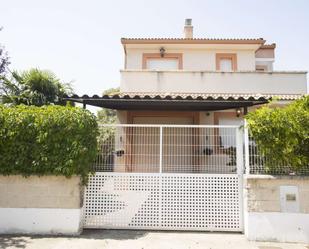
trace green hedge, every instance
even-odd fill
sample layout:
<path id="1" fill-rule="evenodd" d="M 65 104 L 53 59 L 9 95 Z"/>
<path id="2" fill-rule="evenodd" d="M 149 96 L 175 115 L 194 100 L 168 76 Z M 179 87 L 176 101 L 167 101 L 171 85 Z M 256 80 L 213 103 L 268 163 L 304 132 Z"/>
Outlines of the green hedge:
<path id="1" fill-rule="evenodd" d="M 246 117 L 248 121 L 249 131 L 256 142 L 265 158 L 266 173 L 279 174 L 290 174 L 309 175 L 309 95 L 298 100 L 283 108 L 271 108 L 267 106 L 258 109 L 254 112 L 249 113 Z"/>
<path id="2" fill-rule="evenodd" d="M 88 111 L 76 107 L 48 106 L 39 107 L 22 105 L 14 107 L 7 107 L 0 105 L 0 174 L 7 175 L 21 174 L 26 176 L 31 175 L 63 175 L 68 177 L 74 175 L 80 175 L 84 183 L 90 171 L 92 163 L 96 155 L 98 128 L 95 116 Z"/>

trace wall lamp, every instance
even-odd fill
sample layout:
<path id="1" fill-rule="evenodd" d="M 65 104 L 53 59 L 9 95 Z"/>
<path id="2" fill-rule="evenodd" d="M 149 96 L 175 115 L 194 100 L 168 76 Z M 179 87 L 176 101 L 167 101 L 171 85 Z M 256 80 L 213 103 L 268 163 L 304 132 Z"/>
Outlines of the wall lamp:
<path id="1" fill-rule="evenodd" d="M 241 114 L 241 110 L 242 109 L 238 108 L 236 110 L 236 115 L 238 118 Z"/>
<path id="2" fill-rule="evenodd" d="M 161 47 L 159 51 L 160 51 L 160 56 L 163 57 L 164 57 L 165 51 L 164 47 Z"/>

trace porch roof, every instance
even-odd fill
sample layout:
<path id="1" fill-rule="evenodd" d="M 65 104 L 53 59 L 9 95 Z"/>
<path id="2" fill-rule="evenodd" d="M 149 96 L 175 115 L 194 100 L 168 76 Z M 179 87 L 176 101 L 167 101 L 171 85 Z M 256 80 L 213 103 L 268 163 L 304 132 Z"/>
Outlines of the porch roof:
<path id="1" fill-rule="evenodd" d="M 249 94 L 217 94 L 209 93 L 205 94 L 191 93 L 137 93 L 135 92 L 125 93 L 124 92 L 111 95 L 104 95 L 101 97 L 97 95 L 90 96 L 86 95 L 80 96 L 77 95 L 67 96 L 63 99 L 88 105 L 120 110 L 172 110 L 195 111 L 205 111 L 220 110 L 253 106 L 267 103 L 274 97 L 275 97 L 281 100 L 294 100 L 299 98 L 303 95 L 291 95 L 287 94 L 283 95 L 271 95 Z"/>

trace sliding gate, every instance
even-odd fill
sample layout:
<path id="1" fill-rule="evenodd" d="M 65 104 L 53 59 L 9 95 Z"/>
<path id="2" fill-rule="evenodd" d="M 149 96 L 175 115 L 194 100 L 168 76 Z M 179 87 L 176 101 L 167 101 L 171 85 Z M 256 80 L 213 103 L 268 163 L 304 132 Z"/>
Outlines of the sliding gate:
<path id="1" fill-rule="evenodd" d="M 84 215 L 84 228 L 137 229 L 222 231 L 242 231 L 242 173 L 243 155 L 242 134 L 238 126 L 184 126 L 174 125 L 106 125 L 101 127 L 101 132 L 99 150 L 95 166 L 96 173 L 89 178 L 89 182 L 85 192 Z"/>

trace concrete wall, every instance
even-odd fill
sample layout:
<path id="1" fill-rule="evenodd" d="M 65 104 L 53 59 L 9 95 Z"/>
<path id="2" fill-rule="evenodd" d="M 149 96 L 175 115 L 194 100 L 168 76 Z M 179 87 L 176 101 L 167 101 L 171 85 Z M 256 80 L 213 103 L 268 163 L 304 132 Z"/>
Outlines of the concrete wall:
<path id="1" fill-rule="evenodd" d="M 257 176 L 250 176 L 245 179 L 245 232 L 247 237 L 251 240 L 273 241 L 290 242 L 300 242 L 309 243 L 309 177 L 287 177 Z"/>
<path id="2" fill-rule="evenodd" d="M 122 92 L 170 92 L 199 93 L 203 92 L 212 93 L 223 93 L 270 94 L 305 94 L 307 90 L 306 73 L 284 72 L 274 72 L 270 73 L 264 72 L 232 72 L 228 73 L 216 72 L 181 71 L 122 71 L 120 88 Z"/>
<path id="3" fill-rule="evenodd" d="M 18 233 L 47 234 L 78 234 L 81 229 L 81 217 L 82 195 L 80 181 L 79 177 L 66 178 L 62 176 L 44 176 L 40 177 L 36 176 L 24 177 L 16 175 L 17 176 L 0 176 L 0 233 L 5 233 L 9 234 Z"/>

